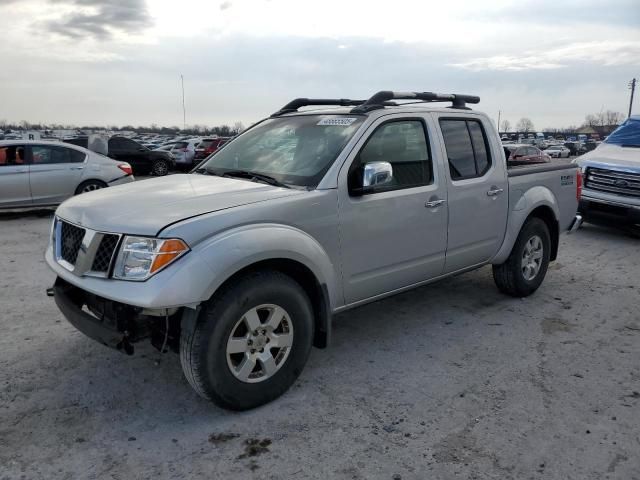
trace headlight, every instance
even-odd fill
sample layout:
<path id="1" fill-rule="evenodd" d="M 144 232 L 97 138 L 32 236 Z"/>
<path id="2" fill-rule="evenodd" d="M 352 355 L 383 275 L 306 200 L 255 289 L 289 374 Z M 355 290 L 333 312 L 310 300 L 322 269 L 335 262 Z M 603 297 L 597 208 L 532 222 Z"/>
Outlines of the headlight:
<path id="1" fill-rule="evenodd" d="M 121 280 L 144 281 L 167 266 L 189 251 L 189 247 L 181 239 L 159 239 L 143 237 L 125 236 L 116 261 L 113 277 Z"/>

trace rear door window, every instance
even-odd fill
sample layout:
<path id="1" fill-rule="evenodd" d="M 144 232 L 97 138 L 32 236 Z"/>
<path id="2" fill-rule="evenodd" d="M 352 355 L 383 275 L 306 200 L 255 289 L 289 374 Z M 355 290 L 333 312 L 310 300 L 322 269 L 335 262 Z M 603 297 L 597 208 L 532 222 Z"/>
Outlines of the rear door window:
<path id="1" fill-rule="evenodd" d="M 440 125 L 445 144 L 451 178 L 453 180 L 459 180 L 483 176 L 489 169 L 491 164 L 487 138 L 481 123 L 477 120 L 456 118 L 457 119 L 440 119 Z"/>
<path id="2" fill-rule="evenodd" d="M 34 165 L 43 164 L 59 164 L 70 163 L 78 161 L 78 157 L 73 155 L 72 150 L 61 146 L 35 145 L 31 147 L 32 162 Z M 84 161 L 84 155 L 83 157 L 80 161 Z"/>

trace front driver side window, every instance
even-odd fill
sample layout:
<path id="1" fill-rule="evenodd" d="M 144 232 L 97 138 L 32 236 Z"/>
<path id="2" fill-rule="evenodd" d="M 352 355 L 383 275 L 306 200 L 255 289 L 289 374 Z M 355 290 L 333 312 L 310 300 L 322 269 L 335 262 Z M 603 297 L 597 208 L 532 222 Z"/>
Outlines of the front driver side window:
<path id="1" fill-rule="evenodd" d="M 421 120 L 403 120 L 387 122 L 379 126 L 369 138 L 350 167 L 349 184 L 351 192 L 362 185 L 362 175 L 364 167 L 367 163 L 380 162 L 387 162 L 391 164 L 393 171 L 393 177 L 391 182 L 375 189 L 371 193 L 415 187 L 429 184 L 433 181 L 432 166 L 424 125 Z"/>

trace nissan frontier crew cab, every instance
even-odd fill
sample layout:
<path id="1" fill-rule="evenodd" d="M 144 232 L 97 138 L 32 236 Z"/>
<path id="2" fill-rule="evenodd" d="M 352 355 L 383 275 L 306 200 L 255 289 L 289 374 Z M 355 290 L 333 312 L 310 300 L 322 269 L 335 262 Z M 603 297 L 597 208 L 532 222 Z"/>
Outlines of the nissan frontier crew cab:
<path id="1" fill-rule="evenodd" d="M 312 346 L 325 347 L 329 342 L 333 314 L 442 278 L 491 264 L 495 282 L 504 294 L 521 297 L 532 294 L 544 280 L 549 262 L 556 259 L 560 232 L 578 228 L 581 219 L 576 214 L 582 178 L 576 165 L 552 163 L 508 169 L 497 131 L 487 116 L 466 107 L 480 100 L 468 95 L 380 91 L 367 100 L 298 98 L 241 134 L 188 174 L 174 175 L 98 191 L 70 199 L 57 209 L 46 254 L 47 263 L 58 277 L 49 292 L 67 319 L 88 337 L 132 355 L 135 343 L 147 338 L 161 351 L 177 351 L 187 380 L 199 394 L 225 408 L 243 410 L 269 402 L 285 392 L 302 371 Z M 436 102 L 451 102 L 448 108 L 435 108 Z M 298 110 L 307 106 L 325 107 L 318 110 Z"/>

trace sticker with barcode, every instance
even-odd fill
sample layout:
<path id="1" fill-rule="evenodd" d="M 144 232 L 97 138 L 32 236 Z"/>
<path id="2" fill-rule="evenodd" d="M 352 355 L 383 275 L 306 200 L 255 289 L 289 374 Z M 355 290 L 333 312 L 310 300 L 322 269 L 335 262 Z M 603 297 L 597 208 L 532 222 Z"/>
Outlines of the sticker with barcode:
<path id="1" fill-rule="evenodd" d="M 324 118 L 317 123 L 317 125 L 322 126 L 348 126 L 357 120 L 357 118 L 347 117 L 341 118 Z"/>

